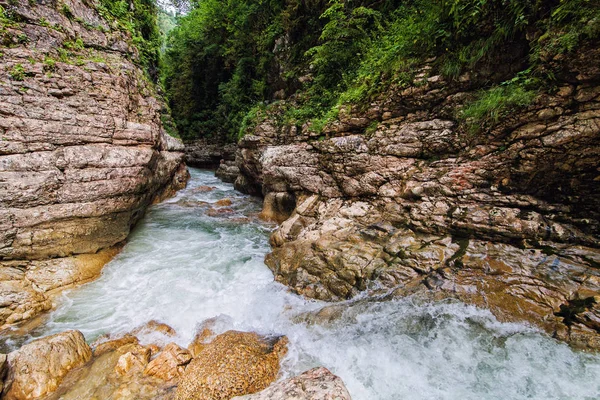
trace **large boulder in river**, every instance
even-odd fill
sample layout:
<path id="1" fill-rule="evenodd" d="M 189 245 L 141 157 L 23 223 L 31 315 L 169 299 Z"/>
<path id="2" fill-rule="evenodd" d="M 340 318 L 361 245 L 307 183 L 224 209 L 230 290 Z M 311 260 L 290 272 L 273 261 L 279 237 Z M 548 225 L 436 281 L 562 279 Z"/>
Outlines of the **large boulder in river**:
<path id="1" fill-rule="evenodd" d="M 324 367 L 320 367 L 305 372 L 300 375 L 277 383 L 258 393 L 234 398 L 236 400 L 352 400 L 350 395 L 341 379 Z"/>
<path id="2" fill-rule="evenodd" d="M 205 346 L 187 367 L 184 374 L 180 380 L 176 395 L 176 400 L 224 400 L 237 396 L 257 392 L 264 389 L 276 379 L 279 369 L 280 359 L 286 354 L 288 341 L 286 337 L 269 338 L 262 337 L 255 333 L 228 331 L 218 336 L 210 343 Z"/>
<path id="3" fill-rule="evenodd" d="M 8 355 L 9 372 L 5 384 L 5 399 L 12 400 L 21 400 L 38 398 L 56 390 L 68 372 L 87 363 L 92 357 L 92 350 L 85 341 L 83 334 L 78 331 L 68 331 L 36 340 L 24 346 Z"/>

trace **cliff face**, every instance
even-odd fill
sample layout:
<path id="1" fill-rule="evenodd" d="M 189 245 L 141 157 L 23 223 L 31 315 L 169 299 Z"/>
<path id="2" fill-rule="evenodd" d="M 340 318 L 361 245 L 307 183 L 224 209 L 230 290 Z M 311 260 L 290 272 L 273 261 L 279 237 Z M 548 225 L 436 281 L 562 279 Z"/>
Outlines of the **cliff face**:
<path id="1" fill-rule="evenodd" d="M 103 266 L 116 252 L 148 205 L 186 184 L 187 173 L 183 160 L 183 144 L 165 134 L 160 121 L 162 103 L 155 97 L 154 88 L 134 61 L 138 56 L 130 36 L 100 16 L 94 2 L 74 0 L 33 2 L 25 0 L 5 2 L 0 3 L 5 10 L 0 31 L 2 42 L 0 61 L 0 290 L 0 326 L 21 321 L 51 307 L 50 294 L 54 291 L 95 277 Z"/>
<path id="2" fill-rule="evenodd" d="M 600 175 L 600 50 L 589 49 L 572 58 L 559 79 L 556 93 L 540 95 L 533 105 L 513 114 L 487 134 L 469 135 L 456 120 L 457 112 L 487 77 L 463 75 L 456 83 L 432 75 L 426 65 L 414 87 L 390 90 L 366 110 L 347 109 L 322 135 L 292 126 L 278 126 L 276 111 L 240 142 L 236 161 L 241 171 L 235 186 L 247 192 L 262 192 L 266 199 L 263 214 L 283 223 L 271 237 L 273 252 L 265 259 L 277 280 L 306 296 L 326 300 L 348 299 L 363 291 L 394 296 L 414 295 L 427 298 L 457 298 L 489 309 L 502 320 L 529 321 L 557 337 L 583 347 L 600 348 Z"/>

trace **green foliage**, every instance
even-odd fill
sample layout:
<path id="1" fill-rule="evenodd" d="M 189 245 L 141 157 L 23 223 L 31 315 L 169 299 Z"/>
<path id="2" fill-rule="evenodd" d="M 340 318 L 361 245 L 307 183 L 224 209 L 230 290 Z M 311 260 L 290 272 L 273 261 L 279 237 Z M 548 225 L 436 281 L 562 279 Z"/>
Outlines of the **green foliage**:
<path id="1" fill-rule="evenodd" d="M 233 0 L 225 2 L 214 0 L 205 0 L 197 3 L 185 17 L 180 17 L 178 27 L 173 30 L 169 38 L 163 80 L 178 128 L 183 138 L 208 135 L 233 138 L 242 124 L 246 113 L 253 105 L 271 96 L 273 87 L 269 79 L 273 65 L 275 40 L 282 34 L 281 21 L 279 17 L 282 2 L 273 0 Z"/>
<path id="2" fill-rule="evenodd" d="M 551 16 L 548 20 L 544 21 L 546 30 L 536 42 L 532 54 L 532 61 L 537 62 L 549 59 L 557 54 L 563 54 L 571 52 L 577 48 L 582 42 L 596 40 L 600 38 L 600 6 L 596 0 L 570 0 L 568 1 L 562 0 L 557 7 L 552 10 Z"/>
<path id="3" fill-rule="evenodd" d="M 63 3 L 60 7 L 60 12 L 64 15 L 69 19 L 73 19 L 74 17 L 74 16 L 69 6 L 68 5 Z"/>
<path id="4" fill-rule="evenodd" d="M 129 32 L 131 34 L 133 43 L 138 49 L 140 53 L 140 62 L 146 71 L 154 82 L 158 82 L 160 58 L 159 52 L 161 44 L 161 37 L 157 22 L 158 9 L 154 0 L 100 0 L 98 10 L 102 17 L 109 21 L 113 21 L 119 29 Z"/>
<path id="5" fill-rule="evenodd" d="M 483 130 L 492 128 L 513 111 L 531 104 L 538 93 L 534 90 L 528 89 L 521 83 L 512 81 L 492 88 L 491 89 L 480 92 L 476 100 L 466 106 L 462 111 L 459 117 L 465 122 L 468 132 L 473 133 Z"/>
<path id="6" fill-rule="evenodd" d="M 283 124 L 309 125 L 312 130 L 319 132 L 338 117 L 339 110 L 347 105 L 366 106 L 390 86 L 402 87 L 415 84 L 414 72 L 428 59 L 433 72 L 454 79 L 485 64 L 492 66 L 510 52 L 523 61 L 525 71 L 512 80 L 482 92 L 472 104 L 466 106 L 461 117 L 473 132 L 478 127 L 490 128 L 510 112 L 531 103 L 552 72 L 546 62 L 556 55 L 570 52 L 600 38 L 600 4 L 596 0 L 300 0 L 200 0 L 191 2 L 191 9 L 187 15 L 178 18 L 178 24 L 168 37 L 163 80 L 178 128 L 184 138 L 212 135 L 233 138 L 248 132 L 265 117 L 276 118 Z M 284 105 L 272 101 L 283 96 L 291 99 Z M 529 60 L 524 56 L 530 48 Z"/>
<path id="7" fill-rule="evenodd" d="M 9 74 L 13 80 L 17 81 L 21 81 L 25 80 L 26 72 L 22 64 L 17 64 L 13 66 L 13 67 L 9 73 Z"/>
<path id="8" fill-rule="evenodd" d="M 68 50 L 75 51 L 79 51 L 84 49 L 84 44 L 81 38 L 77 38 L 75 41 L 71 41 L 67 40 L 68 41 L 63 42 L 63 47 Z"/>
<path id="9" fill-rule="evenodd" d="M 48 72 L 52 72 L 56 70 L 56 60 L 51 57 L 47 55 L 47 57 L 46 55 L 43 62 L 44 66 L 44 71 Z"/>

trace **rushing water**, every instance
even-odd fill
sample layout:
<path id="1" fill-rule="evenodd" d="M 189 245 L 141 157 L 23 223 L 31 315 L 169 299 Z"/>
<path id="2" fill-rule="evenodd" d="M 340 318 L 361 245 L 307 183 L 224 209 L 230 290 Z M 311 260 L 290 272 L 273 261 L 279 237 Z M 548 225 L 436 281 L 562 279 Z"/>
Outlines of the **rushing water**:
<path id="1" fill-rule="evenodd" d="M 573 351 L 567 346 L 523 325 L 500 323 L 484 310 L 453 302 L 429 304 L 415 303 L 408 299 L 383 302 L 361 301 L 345 304 L 341 315 L 330 321 L 315 323 L 305 313 L 318 310 L 327 304 L 302 299 L 275 282 L 263 259 L 268 250 L 268 236 L 272 228 L 253 217 L 261 206 L 256 200 L 235 192 L 231 185 L 220 182 L 211 172 L 191 169 L 192 177 L 188 187 L 171 200 L 151 208 L 144 219 L 135 229 L 123 251 L 105 267 L 99 279 L 64 294 L 61 304 L 36 335 L 44 335 L 70 329 L 80 329 L 90 341 L 105 333 L 125 333 L 153 318 L 166 323 L 178 330 L 177 342 L 184 346 L 192 340 L 198 322 L 217 316 L 217 330 L 250 330 L 266 334 L 286 334 L 290 340 L 290 350 L 283 367 L 285 377 L 322 364 L 343 378 L 354 400 L 462 399 L 600 399 L 600 357 Z M 225 198 L 232 199 L 232 207 L 211 207 L 212 203 Z M 201 186 L 215 187 L 210 192 Z"/>

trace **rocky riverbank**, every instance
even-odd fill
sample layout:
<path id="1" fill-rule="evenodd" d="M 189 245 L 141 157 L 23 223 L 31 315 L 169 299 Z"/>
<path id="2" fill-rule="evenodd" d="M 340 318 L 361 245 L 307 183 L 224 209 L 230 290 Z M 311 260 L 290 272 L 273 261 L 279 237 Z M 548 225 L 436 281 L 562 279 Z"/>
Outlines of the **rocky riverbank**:
<path id="1" fill-rule="evenodd" d="M 248 394 L 239 399 L 300 399 L 323 400 L 330 399 L 349 400 L 350 396 L 341 380 L 324 368 L 318 368 L 291 379 L 282 381 L 261 392 L 277 379 L 282 357 L 287 353 L 287 337 L 264 337 L 255 333 L 230 331 L 217 335 L 211 330 L 212 320 L 199 325 L 196 336 L 186 349 L 169 340 L 177 333 L 169 326 L 153 320 L 133 332 L 117 338 L 104 337 L 89 347 L 80 331 L 69 331 L 36 340 L 11 353 L 0 358 L 0 391 L 7 400 L 22 400 L 34 398 L 57 399 L 89 399 L 93 398 L 210 400 L 229 399 Z M 154 339 L 143 345 L 137 336 Z"/>
<path id="2" fill-rule="evenodd" d="M 93 4 L 77 0 L 68 0 L 63 3 L 22 1 L 0 1 L 4 10 L 2 25 L 3 48 L 0 63 L 0 215 L 0 328 L 25 320 L 52 307 L 52 295 L 61 289 L 90 280 L 98 275 L 103 265 L 116 254 L 133 226 L 142 216 L 146 207 L 185 186 L 188 174 L 183 161 L 183 144 L 166 134 L 161 123 L 161 113 L 167 111 L 138 62 L 140 57 L 130 34 L 102 18 Z"/>
<path id="3" fill-rule="evenodd" d="M 234 143 L 226 143 L 219 141 L 216 142 L 209 139 L 199 139 L 185 142 L 185 158 L 186 164 L 193 167 L 206 168 L 217 168 L 217 176 L 224 181 L 233 183 L 239 174 L 239 170 L 235 161 L 235 155 L 237 147 Z"/>
<path id="4" fill-rule="evenodd" d="M 307 125 L 300 127 L 279 124 L 277 107 L 272 108 L 266 119 L 240 141 L 236 161 L 241 173 L 236 182 L 236 189 L 265 196 L 263 214 L 282 223 L 271 237 L 272 253 L 265 259 L 277 279 L 302 295 L 325 300 L 345 300 L 365 291 L 379 293 L 391 291 L 393 296 L 417 295 L 432 298 L 455 298 L 490 309 L 500 320 L 530 322 L 558 338 L 584 348 L 600 349 L 600 187 L 598 173 L 600 154 L 600 50 L 590 48 L 575 55 L 565 64 L 553 60 L 560 72 L 555 92 L 539 95 L 534 104 L 510 116 L 489 132 L 473 135 L 456 119 L 460 109 L 485 81 L 502 79 L 502 68 L 464 75 L 454 82 L 433 74 L 427 64 L 417 75 L 418 85 L 390 90 L 365 109 L 347 108 L 321 133 L 313 133 Z"/>

